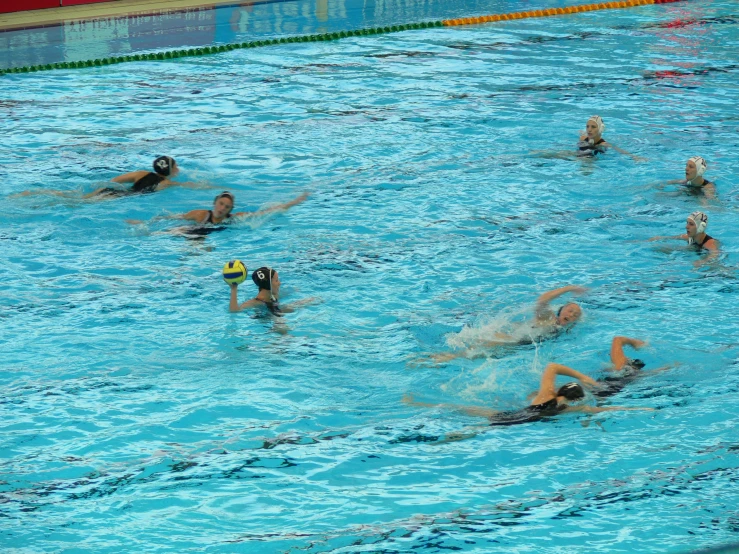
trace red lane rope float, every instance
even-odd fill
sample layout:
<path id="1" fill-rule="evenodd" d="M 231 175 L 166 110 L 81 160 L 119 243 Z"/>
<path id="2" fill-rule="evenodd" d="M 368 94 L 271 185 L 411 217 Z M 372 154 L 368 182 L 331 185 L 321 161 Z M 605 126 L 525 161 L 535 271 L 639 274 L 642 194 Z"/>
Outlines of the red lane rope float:
<path id="1" fill-rule="evenodd" d="M 470 25 L 535 17 L 544 17 L 577 13 L 591 11 L 609 9 L 620 9 L 646 5 L 672 3 L 684 0 L 621 0 L 623 1 L 597 3 L 555 8 L 531 10 L 527 11 L 498 14 L 443 20 L 442 23 L 445 26 L 453 26 Z"/>

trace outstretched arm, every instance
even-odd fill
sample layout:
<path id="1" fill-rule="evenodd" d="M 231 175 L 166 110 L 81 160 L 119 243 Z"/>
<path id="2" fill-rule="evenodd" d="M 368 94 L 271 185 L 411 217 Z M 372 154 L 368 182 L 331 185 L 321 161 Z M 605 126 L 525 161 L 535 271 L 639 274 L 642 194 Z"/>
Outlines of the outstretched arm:
<path id="1" fill-rule="evenodd" d="M 621 154 L 631 157 L 634 161 L 639 162 L 644 162 L 648 161 L 647 159 L 633 154 L 623 149 L 618 147 L 612 143 L 606 142 L 606 145 L 611 148 L 612 148 Z"/>
<path id="2" fill-rule="evenodd" d="M 655 408 L 643 407 L 635 407 L 613 406 L 602 407 L 584 406 L 567 406 L 562 412 L 574 412 L 597 413 L 608 411 L 655 411 Z"/>
<path id="3" fill-rule="evenodd" d="M 402 401 L 406 404 L 413 406 L 433 408 L 442 408 L 456 410 L 472 416 L 489 418 L 495 416 L 499 411 L 481 407 L 449 404 L 435 404 L 415 401 L 411 394 L 407 394 L 403 396 Z"/>
<path id="4" fill-rule="evenodd" d="M 617 336 L 612 339 L 610 354 L 611 360 L 616 370 L 621 370 L 630 361 L 623 351 L 623 347 L 626 345 L 636 349 L 639 349 L 647 343 L 641 340 L 622 336 Z"/>
<path id="5" fill-rule="evenodd" d="M 687 240 L 687 236 L 688 235 L 684 234 L 683 235 L 671 236 L 657 236 L 649 238 L 648 241 L 649 242 L 665 240 Z"/>
<path id="6" fill-rule="evenodd" d="M 275 206 L 254 212 L 240 212 L 233 214 L 236 217 L 256 217 L 279 211 L 285 211 L 292 207 L 305 201 L 309 194 L 306 192 L 296 198 L 288 202 Z"/>
<path id="7" fill-rule="evenodd" d="M 296 301 L 286 305 L 280 305 L 280 311 L 284 313 L 292 313 L 298 308 L 309 305 L 323 302 L 322 298 L 318 297 L 311 297 Z"/>
<path id="8" fill-rule="evenodd" d="M 176 219 L 181 220 L 188 220 L 200 223 L 204 221 L 207 218 L 208 210 L 193 210 L 184 214 L 164 215 L 152 217 L 148 222 L 151 223 L 164 220 L 172 220 Z M 143 220 L 127 219 L 125 222 L 133 225 L 146 223 Z"/>

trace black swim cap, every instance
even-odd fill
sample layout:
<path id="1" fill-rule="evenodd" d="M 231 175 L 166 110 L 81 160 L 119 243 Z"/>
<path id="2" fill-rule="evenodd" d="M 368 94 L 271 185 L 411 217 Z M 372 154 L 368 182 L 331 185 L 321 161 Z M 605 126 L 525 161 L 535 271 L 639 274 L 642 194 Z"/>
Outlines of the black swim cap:
<path id="1" fill-rule="evenodd" d="M 557 392 L 557 396 L 562 396 L 568 400 L 578 400 L 584 398 L 585 394 L 583 389 L 581 385 L 575 382 L 571 382 L 562 386 Z"/>
<path id="2" fill-rule="evenodd" d="M 158 174 L 166 177 L 170 175 L 172 169 L 176 164 L 175 160 L 168 156 L 161 156 L 156 158 L 153 164 L 154 171 Z"/>
<path id="3" fill-rule="evenodd" d="M 252 279 L 254 283 L 258 286 L 260 290 L 271 290 L 271 280 L 274 273 L 274 269 L 267 267 L 260 267 L 252 273 Z"/>
<path id="4" fill-rule="evenodd" d="M 645 364 L 642 360 L 638 359 L 633 359 L 629 360 L 628 365 L 636 369 L 642 369 L 645 365 Z"/>

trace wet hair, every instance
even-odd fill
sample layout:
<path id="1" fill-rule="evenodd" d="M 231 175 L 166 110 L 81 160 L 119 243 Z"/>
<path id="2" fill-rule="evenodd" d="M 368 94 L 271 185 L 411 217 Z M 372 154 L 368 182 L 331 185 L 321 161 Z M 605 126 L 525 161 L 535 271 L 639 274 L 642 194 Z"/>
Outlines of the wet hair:
<path id="1" fill-rule="evenodd" d="M 224 191 L 215 197 L 214 202 L 215 203 L 216 202 L 221 198 L 225 197 L 230 199 L 232 203 L 232 205 L 235 205 L 235 197 L 232 193 L 228 191 Z"/>
<path id="2" fill-rule="evenodd" d="M 174 159 L 168 156 L 160 156 L 154 160 L 153 164 L 153 168 L 156 173 L 162 176 L 169 176 L 173 167 L 177 164 Z"/>
<path id="3" fill-rule="evenodd" d="M 573 302 L 568 302 L 560 307 L 557 311 L 556 313 L 556 317 L 558 320 L 564 308 L 570 305 L 574 305 L 577 306 L 577 304 Z"/>
<path id="4" fill-rule="evenodd" d="M 585 397 L 584 391 L 581 385 L 575 382 L 570 382 L 562 386 L 557 392 L 557 396 L 561 396 L 567 399 L 572 401 L 581 399 Z"/>

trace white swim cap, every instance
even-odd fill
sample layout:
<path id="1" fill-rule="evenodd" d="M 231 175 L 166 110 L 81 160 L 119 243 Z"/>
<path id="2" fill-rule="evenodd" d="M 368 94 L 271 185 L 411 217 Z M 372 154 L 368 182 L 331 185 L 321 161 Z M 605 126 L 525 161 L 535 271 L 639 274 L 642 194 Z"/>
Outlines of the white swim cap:
<path id="1" fill-rule="evenodd" d="M 597 115 L 596 115 L 589 117 L 588 121 L 595 121 L 599 133 L 602 134 L 606 127 L 601 117 Z"/>
<path id="2" fill-rule="evenodd" d="M 692 156 L 688 161 L 694 162 L 697 172 L 697 177 L 702 177 L 707 168 L 706 162 L 703 157 L 697 156 Z"/>
<path id="3" fill-rule="evenodd" d="M 707 225 L 707 215 L 699 211 L 697 211 L 690 214 L 687 219 L 691 220 L 695 223 L 696 227 L 696 234 L 700 234 L 705 232 Z M 689 244 L 693 244 L 693 239 L 689 237 Z"/>

